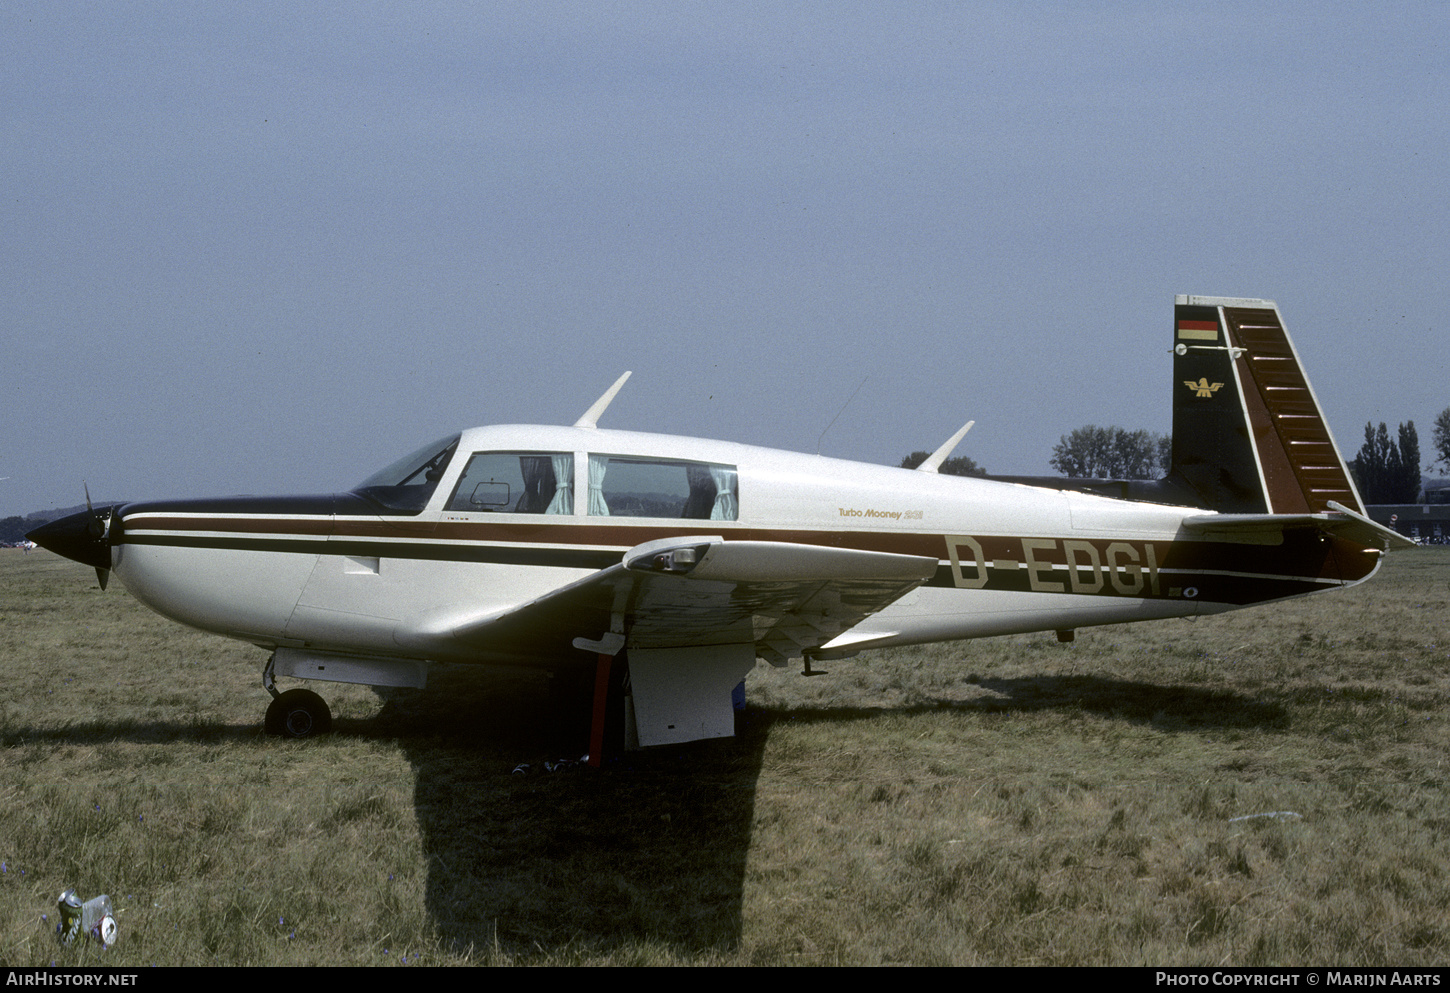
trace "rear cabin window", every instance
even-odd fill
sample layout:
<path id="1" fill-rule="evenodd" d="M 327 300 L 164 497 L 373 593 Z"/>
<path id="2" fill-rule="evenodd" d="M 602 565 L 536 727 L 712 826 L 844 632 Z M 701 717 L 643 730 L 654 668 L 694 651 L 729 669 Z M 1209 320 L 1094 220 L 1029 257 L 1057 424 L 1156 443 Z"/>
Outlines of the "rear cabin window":
<path id="1" fill-rule="evenodd" d="M 515 513 L 556 515 L 573 513 L 573 455 L 568 453 L 504 452 L 475 453 L 470 459 L 446 509 L 450 511 Z"/>
<path id="2" fill-rule="evenodd" d="M 734 521 L 738 519 L 738 480 L 736 466 L 617 456 L 589 455 L 588 514 L 595 516 L 640 517 Z"/>

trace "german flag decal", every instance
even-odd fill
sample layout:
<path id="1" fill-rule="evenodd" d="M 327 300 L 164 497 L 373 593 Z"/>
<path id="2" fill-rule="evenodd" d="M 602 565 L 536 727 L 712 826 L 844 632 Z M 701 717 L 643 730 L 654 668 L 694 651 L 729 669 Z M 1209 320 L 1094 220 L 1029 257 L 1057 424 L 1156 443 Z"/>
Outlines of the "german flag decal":
<path id="1" fill-rule="evenodd" d="M 1218 321 L 1188 320 L 1180 319 L 1177 323 L 1177 338 L 1181 341 L 1187 340 L 1196 341 L 1218 341 Z"/>

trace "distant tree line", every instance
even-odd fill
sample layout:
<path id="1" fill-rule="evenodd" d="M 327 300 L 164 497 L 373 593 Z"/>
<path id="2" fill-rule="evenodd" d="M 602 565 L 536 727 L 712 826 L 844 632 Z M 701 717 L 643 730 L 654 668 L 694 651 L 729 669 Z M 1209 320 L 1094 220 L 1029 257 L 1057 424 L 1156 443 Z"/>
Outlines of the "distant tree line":
<path id="1" fill-rule="evenodd" d="M 1075 478 L 1119 479 L 1156 479 L 1166 475 L 1171 463 L 1171 436 L 1143 430 L 1129 431 L 1117 426 L 1105 427 L 1087 425 L 1061 437 L 1060 443 L 1054 447 L 1049 464 L 1062 475 Z"/>
<path id="2" fill-rule="evenodd" d="M 14 545 L 23 540 L 26 533 L 48 522 L 85 509 L 84 505 L 77 507 L 32 513 L 23 517 L 15 516 L 0 518 L 0 545 Z"/>
<path id="3" fill-rule="evenodd" d="M 1391 439 L 1386 423 L 1381 422 L 1376 429 L 1371 422 L 1365 426 L 1365 440 L 1356 458 L 1349 463 L 1362 499 L 1365 504 L 1406 504 L 1416 502 L 1421 486 L 1420 448 L 1414 422 L 1410 421 L 1399 425 L 1397 441 Z"/>
<path id="4" fill-rule="evenodd" d="M 1172 436 L 1143 430 L 1130 431 L 1117 426 L 1105 427 L 1087 425 L 1061 437 L 1048 462 L 1059 474 L 1074 478 L 1119 479 L 1156 479 L 1165 476 L 1171 467 Z M 1400 424 L 1393 440 L 1386 423 L 1366 423 L 1364 444 L 1349 466 L 1364 502 L 1374 504 L 1414 503 L 1421 490 L 1421 457 L 1417 432 L 1413 420 Z M 1450 473 L 1450 407 L 1445 408 L 1434 421 L 1433 438 L 1435 460 L 1430 464 Z M 970 458 L 958 457 L 945 461 L 939 470 L 946 475 L 983 476 L 987 473 Z M 918 450 L 902 459 L 900 467 L 913 469 L 920 465 L 931 453 Z"/>
<path id="5" fill-rule="evenodd" d="M 939 468 L 939 473 L 948 475 L 967 476 L 986 476 L 985 471 L 971 458 L 963 456 L 946 459 Z M 919 466 L 930 456 L 931 452 L 925 451 L 915 451 L 901 459 L 899 466 L 906 469 L 915 469 Z"/>

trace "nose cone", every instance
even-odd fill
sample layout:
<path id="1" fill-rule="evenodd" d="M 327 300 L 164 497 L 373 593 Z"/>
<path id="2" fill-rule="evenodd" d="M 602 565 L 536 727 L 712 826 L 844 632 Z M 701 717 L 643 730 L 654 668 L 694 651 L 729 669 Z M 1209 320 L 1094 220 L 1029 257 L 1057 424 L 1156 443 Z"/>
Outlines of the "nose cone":
<path id="1" fill-rule="evenodd" d="M 119 525 L 119 506 L 77 513 L 51 522 L 28 533 L 26 537 L 38 545 L 63 556 L 99 569 L 109 570 L 111 566 L 112 531 Z"/>

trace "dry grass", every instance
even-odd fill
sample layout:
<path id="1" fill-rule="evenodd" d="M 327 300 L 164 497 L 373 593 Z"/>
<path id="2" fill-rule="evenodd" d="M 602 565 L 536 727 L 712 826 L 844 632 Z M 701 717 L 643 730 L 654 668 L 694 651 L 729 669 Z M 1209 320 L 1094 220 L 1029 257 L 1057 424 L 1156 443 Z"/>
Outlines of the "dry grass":
<path id="1" fill-rule="evenodd" d="M 817 680 L 760 667 L 750 681 L 751 704 L 736 740 L 644 753 L 603 774 L 510 775 L 515 764 L 561 756 L 574 745 L 539 677 L 523 672 L 458 670 L 424 690 L 384 700 L 362 687 L 321 685 L 337 716 L 335 734 L 304 744 L 264 738 L 260 651 L 175 627 L 113 588 L 102 595 L 89 570 L 43 553 L 0 552 L 0 918 L 0 964 L 408 964 L 510 963 L 857 964 L 1440 964 L 1450 950 L 1450 799 L 1446 792 L 1450 550 L 1424 549 L 1393 556 L 1375 581 L 1348 591 L 1213 618 L 1096 629 L 1066 647 L 1045 635 L 896 651 L 837 663 Z M 108 891 L 118 909 L 122 937 L 114 949 L 58 948 L 51 933 L 56 893 L 73 885 L 84 897 Z"/>

